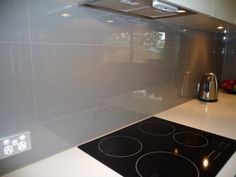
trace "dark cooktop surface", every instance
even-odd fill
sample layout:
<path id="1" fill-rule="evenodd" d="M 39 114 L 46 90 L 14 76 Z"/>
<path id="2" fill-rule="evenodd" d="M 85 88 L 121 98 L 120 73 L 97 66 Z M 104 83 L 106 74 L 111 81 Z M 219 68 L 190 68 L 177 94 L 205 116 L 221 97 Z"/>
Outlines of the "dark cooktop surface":
<path id="1" fill-rule="evenodd" d="M 179 124 L 154 117 L 152 117 L 97 139 L 77 147 L 125 177 L 214 177 L 228 160 L 236 150 L 236 141 L 231 139 Z"/>

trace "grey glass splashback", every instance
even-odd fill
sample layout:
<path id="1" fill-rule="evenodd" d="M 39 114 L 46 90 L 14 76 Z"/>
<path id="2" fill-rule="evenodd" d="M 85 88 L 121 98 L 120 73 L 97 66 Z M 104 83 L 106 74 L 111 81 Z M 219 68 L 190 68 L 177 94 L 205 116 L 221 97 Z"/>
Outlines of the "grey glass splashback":
<path id="1" fill-rule="evenodd" d="M 224 67 L 223 69 L 222 80 L 233 79 L 235 80 L 236 78 L 236 69 L 235 71 L 236 65 L 236 59 L 235 61 L 236 55 L 236 32 L 232 31 L 234 32 L 230 32 L 226 37 L 226 42 L 227 40 L 225 51 Z"/>

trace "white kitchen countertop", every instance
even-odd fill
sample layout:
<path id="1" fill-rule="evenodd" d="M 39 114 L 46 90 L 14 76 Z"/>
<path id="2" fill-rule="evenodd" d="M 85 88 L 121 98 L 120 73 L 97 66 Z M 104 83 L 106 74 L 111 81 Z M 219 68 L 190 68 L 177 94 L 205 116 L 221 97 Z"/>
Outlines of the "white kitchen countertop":
<path id="1" fill-rule="evenodd" d="M 204 103 L 197 100 L 196 99 L 180 105 L 155 115 L 161 118 L 182 124 L 200 129 L 206 131 L 225 136 L 236 140 L 236 95 L 231 95 L 223 93 L 219 93 L 219 98 L 218 102 L 214 103 Z M 3 176 L 5 177 L 119 177 L 120 175 L 77 148 L 75 147 L 70 149 L 20 169 Z M 233 177 L 236 173 L 236 151 L 225 165 L 218 174 L 217 177 Z"/>

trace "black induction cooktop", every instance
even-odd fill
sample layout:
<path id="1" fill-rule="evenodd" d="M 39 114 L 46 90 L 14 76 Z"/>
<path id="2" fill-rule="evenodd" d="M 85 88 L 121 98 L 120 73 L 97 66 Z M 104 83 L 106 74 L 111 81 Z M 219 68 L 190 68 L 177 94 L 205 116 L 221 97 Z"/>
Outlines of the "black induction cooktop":
<path id="1" fill-rule="evenodd" d="M 207 132 L 179 124 L 158 118 L 154 117 L 151 117 L 142 121 L 87 143 L 77 147 L 125 177 L 214 177 L 228 160 L 236 150 L 236 141 L 231 139 Z"/>

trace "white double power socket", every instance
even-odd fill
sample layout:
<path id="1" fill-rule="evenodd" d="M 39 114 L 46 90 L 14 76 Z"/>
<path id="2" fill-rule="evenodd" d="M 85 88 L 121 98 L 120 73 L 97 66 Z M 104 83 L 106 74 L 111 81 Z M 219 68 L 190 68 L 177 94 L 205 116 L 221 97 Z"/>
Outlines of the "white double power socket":
<path id="1" fill-rule="evenodd" d="M 30 132 L 28 131 L 26 132 L 25 132 L 18 134 L 6 137 L 0 139 L 0 159 L 3 159 L 13 155 L 21 153 L 29 150 L 33 147 L 31 145 L 31 141 Z"/>

